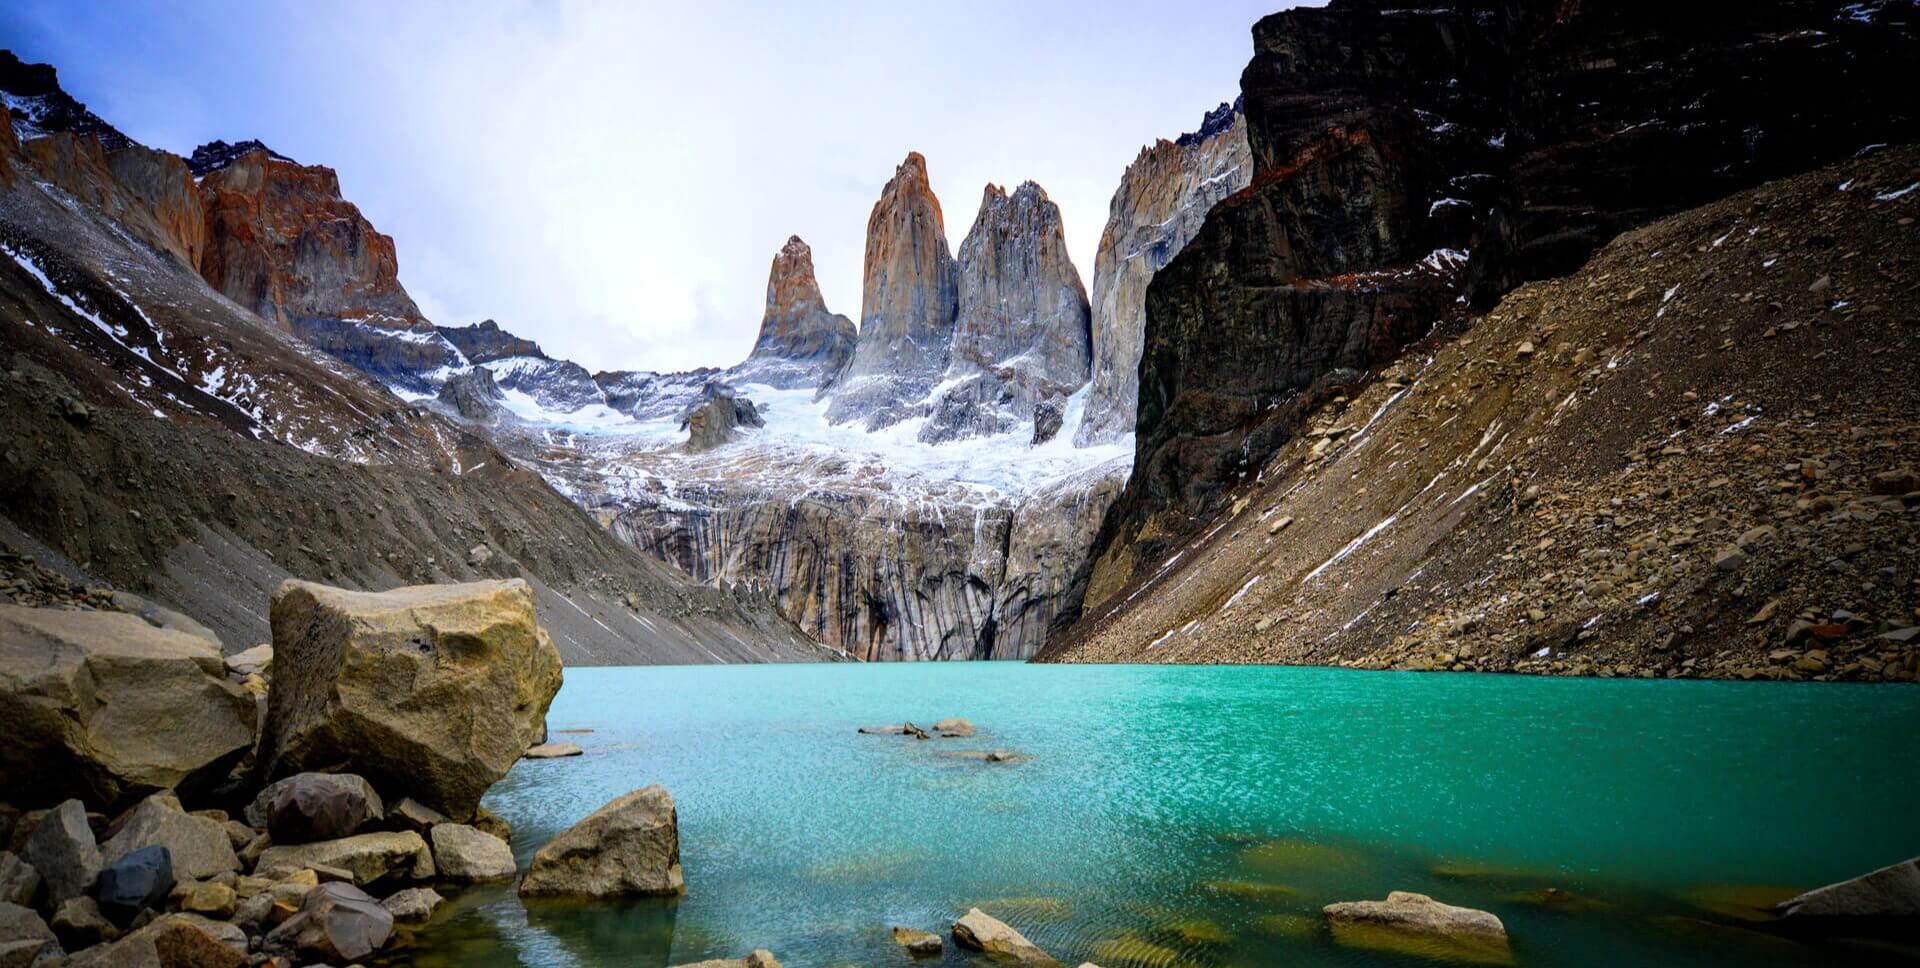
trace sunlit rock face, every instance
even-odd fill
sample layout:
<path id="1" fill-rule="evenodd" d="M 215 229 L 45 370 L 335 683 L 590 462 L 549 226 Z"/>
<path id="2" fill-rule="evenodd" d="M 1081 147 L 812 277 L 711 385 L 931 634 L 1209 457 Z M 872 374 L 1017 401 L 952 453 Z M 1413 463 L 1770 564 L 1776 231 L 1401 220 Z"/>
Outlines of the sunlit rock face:
<path id="1" fill-rule="evenodd" d="M 399 281 L 394 239 L 377 231 L 353 204 L 342 198 L 336 173 L 327 167 L 299 165 L 259 145 L 240 153 L 203 149 L 196 153 L 205 167 L 198 182 L 206 214 L 207 242 L 200 269 L 207 281 L 229 298 L 324 351 L 388 382 L 409 386 L 420 374 L 460 362 L 458 352 L 425 320 Z"/>
<path id="2" fill-rule="evenodd" d="M 858 336 L 849 318 L 828 311 L 815 276 L 810 247 L 797 236 L 791 236 L 775 256 L 769 272 L 765 309 L 756 341 L 748 359 L 728 372 L 729 379 L 736 383 L 761 383 L 781 388 L 824 385 L 847 364 Z"/>
<path id="3" fill-rule="evenodd" d="M 1090 312 L 1084 289 L 1068 254 L 1059 210 L 1041 187 L 1029 180 L 1010 195 L 998 185 L 986 186 L 978 215 L 960 250 L 957 316 L 942 390 L 931 401 L 931 417 L 919 433 L 922 441 L 937 442 L 970 435 L 999 433 L 1033 418 L 1036 404 L 1058 404 L 1087 380 L 1091 353 Z"/>
<path id="4" fill-rule="evenodd" d="M 1209 112 L 1198 131 L 1146 146 L 1126 171 L 1110 203 L 1110 215 L 1097 248 L 1092 286 L 1093 372 L 1086 418 L 1076 434 L 1076 444 L 1084 445 L 1128 437 L 1133 433 L 1138 397 L 1138 371 L 1145 320 L 1145 300 L 1148 283 L 1193 237 L 1216 202 L 1247 186 L 1253 171 L 1244 115 L 1237 102 Z"/>
<path id="5" fill-rule="evenodd" d="M 957 266 L 949 251 L 941 208 L 928 181 L 925 157 L 913 151 L 897 169 L 870 213 L 865 253 L 861 322 L 854 353 L 831 387 L 829 419 L 837 423 L 859 420 L 873 430 L 919 415 L 926 397 L 946 368 L 958 301 Z"/>

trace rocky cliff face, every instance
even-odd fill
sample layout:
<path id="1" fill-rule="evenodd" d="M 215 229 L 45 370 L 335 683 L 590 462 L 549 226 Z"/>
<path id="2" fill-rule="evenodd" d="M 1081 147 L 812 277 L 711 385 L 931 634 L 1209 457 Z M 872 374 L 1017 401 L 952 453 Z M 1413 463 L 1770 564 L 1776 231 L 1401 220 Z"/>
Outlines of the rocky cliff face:
<path id="1" fill-rule="evenodd" d="M 1084 289 L 1068 255 L 1059 209 L 1039 186 L 1029 180 L 1009 195 L 1001 186 L 987 185 L 975 222 L 960 248 L 957 313 L 942 391 L 933 400 L 931 417 L 920 433 L 922 441 L 939 442 L 963 436 L 998 434 L 1033 418 L 1036 406 L 1047 402 L 1057 407 L 1087 380 L 1091 353 L 1090 312 Z"/>
<path id="2" fill-rule="evenodd" d="M 503 329 L 492 318 L 467 326 L 436 326 L 440 335 L 453 344 L 470 364 L 481 364 L 511 357 L 528 357 L 546 359 L 546 355 L 535 341 L 519 337 Z"/>
<path id="3" fill-rule="evenodd" d="M 281 326 L 312 345 L 390 383 L 430 391 L 429 385 L 417 385 L 417 375 L 459 362 L 458 352 L 425 320 L 398 280 L 398 261 L 392 238 L 378 232 L 342 194 L 332 169 L 289 162 L 261 146 L 232 157 L 201 174 L 199 184 L 207 219 L 206 249 L 199 269 L 208 282 L 236 303 Z M 201 151 L 203 160 L 222 153 Z"/>
<path id="4" fill-rule="evenodd" d="M 765 309 L 756 341 L 748 359 L 728 372 L 729 379 L 738 383 L 760 383 L 782 388 L 824 386 L 847 364 L 857 339 L 856 327 L 845 316 L 828 312 L 814 273 L 810 247 L 797 236 L 791 236 L 775 256 L 769 272 Z"/>
<path id="5" fill-rule="evenodd" d="M 739 427 L 763 427 L 764 423 L 750 399 L 737 395 L 723 384 L 709 383 L 695 403 L 682 414 L 680 427 L 689 434 L 686 448 L 689 453 L 701 453 L 730 442 L 735 439 Z"/>
<path id="6" fill-rule="evenodd" d="M 1143 149 L 1126 171 L 1110 205 L 1110 215 L 1098 245 L 1092 287 L 1093 368 L 1091 392 L 1076 443 L 1084 445 L 1128 437 L 1133 433 L 1138 399 L 1138 370 L 1145 324 L 1145 295 L 1150 280 L 1192 239 L 1214 204 L 1248 185 L 1253 169 L 1244 116 L 1238 104 L 1224 104 L 1206 116 L 1200 129 L 1172 141 L 1163 139 Z"/>
<path id="7" fill-rule="evenodd" d="M 1324 9 L 1296 9 L 1261 20 L 1242 86 L 1255 173 L 1249 187 L 1216 205 L 1198 234 L 1148 285 L 1135 470 L 1099 540 L 1094 586 L 1115 588 L 1202 527 L 1226 487 L 1255 469 L 1297 431 L 1301 413 L 1467 307 L 1463 295 L 1485 300 L 1523 279 L 1569 270 L 1614 232 L 1758 180 L 1914 134 L 1916 108 L 1901 79 L 1916 50 L 1914 28 L 1900 17 L 1793 0 L 1739 5 L 1591 4 L 1538 0 L 1495 7 L 1446 2 L 1410 8 L 1368 0 L 1336 1 Z"/>
<path id="8" fill-rule="evenodd" d="M 829 418 L 836 422 L 860 420 L 873 430 L 916 415 L 924 398 L 946 368 L 958 297 L 957 266 L 949 251 L 941 208 L 928 183 L 925 157 L 913 151 L 897 169 L 870 213 L 865 254 L 861 321 L 854 352 L 833 383 Z"/>
<path id="9" fill-rule="evenodd" d="M 104 150 L 113 150 L 133 143 L 129 138 L 89 110 L 60 87 L 53 65 L 23 63 L 11 50 L 0 50 L 0 105 L 7 110 L 15 141 L 29 141 L 48 134 L 63 132 L 96 139 Z"/>
<path id="10" fill-rule="evenodd" d="M 1048 646 L 1048 657 L 1072 661 L 1287 663 L 1633 677 L 1915 681 L 1920 673 L 1920 393 L 1920 337 L 1905 295 L 1920 286 L 1920 148 L 1910 144 L 1777 182 L 1621 234 L 1571 277 L 1522 285 L 1465 331 L 1435 333 L 1363 384 L 1305 410 L 1303 430 L 1233 485 L 1199 536 L 1139 569 L 1096 569 L 1123 581 L 1090 590 L 1087 617 Z"/>

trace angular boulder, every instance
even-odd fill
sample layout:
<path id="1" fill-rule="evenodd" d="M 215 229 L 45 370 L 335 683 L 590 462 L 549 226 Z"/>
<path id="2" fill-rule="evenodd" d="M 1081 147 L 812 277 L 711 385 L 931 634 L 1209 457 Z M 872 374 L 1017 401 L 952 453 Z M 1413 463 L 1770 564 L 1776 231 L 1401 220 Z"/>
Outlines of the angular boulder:
<path id="1" fill-rule="evenodd" d="M 431 888 L 417 887 L 404 889 L 384 899 L 381 903 L 393 916 L 397 922 L 413 924 L 423 923 L 431 919 L 433 913 L 445 899 Z"/>
<path id="2" fill-rule="evenodd" d="M 546 632 L 536 624 L 531 589 L 524 580 L 418 586 L 377 593 L 355 592 L 299 581 L 283 582 L 273 598 L 274 678 L 262 755 L 268 777 L 308 770 L 337 769 L 360 774 L 391 795 L 408 795 L 456 820 L 471 819 L 483 793 L 506 773 L 543 728 L 545 713 L 561 683 L 561 659 Z"/>
<path id="3" fill-rule="evenodd" d="M 247 962 L 247 940 L 243 931 L 232 925 L 213 921 L 196 915 L 175 913 L 161 916 L 150 923 L 129 933 L 116 942 L 92 947 L 78 953 L 67 962 L 67 968 L 239 968 Z"/>
<path id="4" fill-rule="evenodd" d="M 75 798 L 62 803 L 41 818 L 25 841 L 21 856 L 40 876 L 45 887 L 46 904 L 56 907 L 69 898 L 81 895 L 91 889 L 102 867 L 102 859 L 83 805 Z"/>
<path id="5" fill-rule="evenodd" d="M 121 932 L 103 913 L 91 897 L 82 896 L 69 899 L 58 907 L 50 921 L 50 926 L 66 950 L 77 951 L 98 944 L 116 940 Z"/>
<path id="6" fill-rule="evenodd" d="M 0 968 L 26 968 L 39 962 L 45 954 L 58 955 L 62 950 L 53 932 L 34 910 L 8 902 L 0 902 Z"/>
<path id="7" fill-rule="evenodd" d="M 510 848 L 505 841 L 469 826 L 449 823 L 433 826 L 430 835 L 435 867 L 438 878 L 457 883 L 472 883 L 512 879 L 516 872 L 516 865 Z"/>
<path id="8" fill-rule="evenodd" d="M 537 852 L 518 888 L 521 896 L 576 896 L 599 897 L 680 895 L 685 889 L 678 848 L 677 816 L 672 798 L 663 787 L 655 785 L 618 797 L 570 828 L 557 835 Z"/>
<path id="9" fill-rule="evenodd" d="M 951 933 L 957 946 L 982 952 L 996 959 L 1005 960 L 1025 965 L 1054 965 L 1058 962 L 1012 927 L 986 914 L 977 908 L 973 908 L 964 916 L 953 923 Z"/>
<path id="10" fill-rule="evenodd" d="M 1827 929 L 1846 929 L 1849 934 L 1860 932 L 1877 934 L 1886 929 L 1910 936 L 1920 934 L 1920 858 L 1914 858 L 1844 881 L 1818 888 L 1782 902 L 1775 908 L 1788 926 Z"/>
<path id="11" fill-rule="evenodd" d="M 365 958 L 385 945 L 392 932 L 394 915 L 359 888 L 343 883 L 322 884 L 308 893 L 299 911 L 268 934 L 263 946 L 267 951 L 288 953 L 316 961 L 348 963 Z"/>
<path id="12" fill-rule="evenodd" d="M 169 850 L 164 846 L 154 845 L 131 851 L 101 871 L 93 895 L 101 912 L 118 924 L 125 925 L 145 909 L 158 908 L 168 897 L 176 882 Z"/>
<path id="13" fill-rule="evenodd" d="M 1504 925 L 1497 916 L 1485 911 L 1445 904 L 1420 893 L 1394 891 L 1383 901 L 1340 902 L 1322 908 L 1336 941 L 1346 946 L 1481 964 L 1511 964 L 1513 959 Z"/>
<path id="14" fill-rule="evenodd" d="M 43 881 L 32 865 L 10 851 L 0 851 L 0 901 L 32 907 L 37 902 Z"/>
<path id="15" fill-rule="evenodd" d="M 217 645 L 193 634 L 152 626 L 133 614 L 0 606 L 0 731 L 9 741 L 0 745 L 0 788 L 18 792 L 21 804 L 45 803 L 74 795 L 100 805 L 115 805 L 164 789 L 193 790 L 220 779 L 252 746 L 255 734 L 254 698 L 225 677 L 225 665 Z"/>
<path id="16" fill-rule="evenodd" d="M 141 802 L 120 821 L 119 828 L 101 848 L 103 864 L 112 865 L 135 852 L 148 847 L 161 846 L 169 852 L 173 874 L 178 878 L 199 880 L 238 870 L 241 866 L 224 823 L 208 817 L 184 813 L 172 798 L 156 795 Z"/>
<path id="17" fill-rule="evenodd" d="M 347 837 L 358 831 L 369 820 L 383 817 L 386 808 L 369 782 L 357 775 L 307 772 L 284 778 L 264 788 L 247 811 L 249 821 L 265 826 L 277 844 L 293 844 Z"/>
<path id="18" fill-rule="evenodd" d="M 397 830 L 411 830 L 424 834 L 437 824 L 451 822 L 449 817 L 408 797 L 404 797 L 386 808 L 384 823 L 387 828 Z"/>
<path id="19" fill-rule="evenodd" d="M 332 867 L 348 872 L 354 884 L 363 886 L 389 880 L 423 879 L 434 876 L 436 870 L 426 841 L 412 831 L 366 833 L 336 840 L 296 845 L 276 845 L 265 850 L 256 865 L 258 876 L 282 876 L 305 869 Z"/>

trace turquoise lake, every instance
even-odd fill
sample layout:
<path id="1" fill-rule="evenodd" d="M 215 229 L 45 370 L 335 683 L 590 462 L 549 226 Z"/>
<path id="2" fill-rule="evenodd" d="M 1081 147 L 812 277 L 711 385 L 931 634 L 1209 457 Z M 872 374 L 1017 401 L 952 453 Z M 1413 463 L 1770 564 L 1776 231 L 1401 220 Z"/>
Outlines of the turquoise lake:
<path id="1" fill-rule="evenodd" d="M 1920 854 L 1920 688 L 1891 686 L 1570 679 L 1270 667 L 1049 666 L 930 663 L 919 664 L 571 669 L 548 717 L 555 738 L 585 746 L 585 757 L 520 763 L 485 802 L 512 825 L 521 867 L 548 838 L 622 792 L 663 783 L 677 801 L 687 896 L 616 904 L 521 903 L 506 885 L 457 892 L 405 956 L 423 965 L 665 966 L 770 949 L 789 967 L 910 964 L 888 934 L 894 924 L 939 932 L 974 905 L 1009 923 L 1068 966 L 1411 965 L 1422 957 L 1350 947 L 1330 936 L 1318 913 L 1323 904 L 1411 890 L 1501 916 L 1518 965 L 1903 963 L 1899 953 L 1835 945 L 1802 946 L 1748 926 L 1752 905 Z M 977 737 L 929 740 L 857 734 L 858 726 L 968 717 Z M 1011 750 L 1025 758 L 994 764 L 956 753 Z M 945 964 L 971 963 L 948 942 Z"/>

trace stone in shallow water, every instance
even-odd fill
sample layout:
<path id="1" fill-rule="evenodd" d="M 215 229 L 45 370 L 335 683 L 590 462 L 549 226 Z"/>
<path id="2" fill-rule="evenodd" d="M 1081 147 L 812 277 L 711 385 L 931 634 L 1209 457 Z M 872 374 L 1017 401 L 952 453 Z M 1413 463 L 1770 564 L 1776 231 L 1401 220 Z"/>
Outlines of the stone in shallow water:
<path id="1" fill-rule="evenodd" d="M 518 888 L 522 896 L 585 896 L 598 897 L 677 895 L 685 892 L 678 847 L 677 816 L 673 800 L 663 787 L 655 785 L 618 797 L 551 840 L 536 853 Z"/>
<path id="2" fill-rule="evenodd" d="M 1383 901 L 1340 902 L 1323 908 L 1336 941 L 1346 946 L 1482 964 L 1511 964 L 1513 959 L 1504 926 L 1497 916 L 1484 911 L 1445 904 L 1418 893 L 1394 891 Z"/>
<path id="3" fill-rule="evenodd" d="M 891 931 L 893 940 L 915 957 L 927 957 L 940 955 L 944 947 L 941 937 L 934 933 L 896 925 Z"/>
<path id="4" fill-rule="evenodd" d="M 960 947 L 983 952 L 993 957 L 1012 961 L 1020 964 L 1039 965 L 1056 964 L 1055 960 L 1013 928 L 976 908 L 972 908 L 952 925 L 951 934 L 956 944 Z"/>
<path id="5" fill-rule="evenodd" d="M 431 888 L 415 887 L 397 892 L 380 902 L 393 914 L 396 921 L 406 923 L 422 923 L 430 919 L 434 911 L 443 902 L 444 898 Z"/>
<path id="6" fill-rule="evenodd" d="M 1915 858 L 1848 880 L 1829 885 L 1793 897 L 1777 905 L 1780 916 L 1791 924 L 1800 925 L 1820 923 L 1826 926 L 1843 926 L 1853 930 L 1885 928 L 1903 929 L 1912 935 L 1920 925 L 1920 858 Z"/>
<path id="7" fill-rule="evenodd" d="M 530 759 L 548 759 L 578 756 L 583 755 L 583 749 L 578 745 L 568 742 L 551 742 L 536 745 L 528 748 L 524 753 L 524 757 Z"/>
<path id="8" fill-rule="evenodd" d="M 457 883 L 473 883 L 511 879 L 517 871 L 511 850 L 505 841 L 465 825 L 445 823 L 433 827 L 430 834 L 435 866 L 440 878 Z"/>

